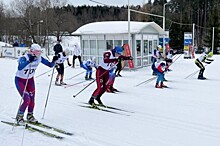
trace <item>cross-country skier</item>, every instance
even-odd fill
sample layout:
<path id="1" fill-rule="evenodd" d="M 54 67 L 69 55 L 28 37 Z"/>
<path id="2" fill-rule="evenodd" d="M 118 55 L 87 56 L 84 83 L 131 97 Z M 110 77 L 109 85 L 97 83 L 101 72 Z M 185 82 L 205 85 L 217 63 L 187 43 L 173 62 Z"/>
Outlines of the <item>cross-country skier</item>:
<path id="1" fill-rule="evenodd" d="M 165 61 L 156 62 L 153 64 L 152 65 L 152 70 L 157 74 L 157 78 L 155 88 L 163 88 L 163 87 L 167 88 L 167 86 L 163 84 L 165 78 L 164 77 L 164 72 L 167 71 L 172 62 L 173 61 L 169 59 Z"/>
<path id="2" fill-rule="evenodd" d="M 117 66 L 115 73 L 114 72 L 114 68 L 115 70 L 114 66 L 109 72 L 109 79 L 107 83 L 107 92 L 114 93 L 114 92 L 118 92 L 119 91 L 115 88 L 113 86 L 115 79 L 117 70 L 119 71 L 118 73 L 120 76 L 121 65 L 119 65 L 118 67 L 119 62 L 121 64 L 122 58 L 118 58 L 118 61 L 116 66 Z M 123 49 L 124 48 L 120 47 L 116 46 L 112 51 L 114 57 L 118 57 L 118 56 L 122 55 Z M 118 68 L 119 66 L 120 68 Z"/>
<path id="3" fill-rule="evenodd" d="M 104 105 L 103 104 L 100 98 L 101 98 L 102 94 L 106 91 L 107 87 L 107 85 L 106 84 L 109 78 L 109 70 L 111 70 L 115 65 L 119 58 L 123 59 L 124 60 L 132 60 L 133 58 L 131 56 L 127 57 L 122 55 L 118 57 L 114 57 L 115 55 L 113 51 L 111 46 L 108 46 L 107 48 L 108 50 L 103 53 L 103 58 L 100 63 L 98 69 L 97 67 L 96 76 L 97 87 L 96 89 L 93 93 L 88 103 L 92 106 L 95 107 L 96 107 L 96 105 L 94 101 L 95 99 L 100 105 Z"/>
<path id="4" fill-rule="evenodd" d="M 88 80 L 93 79 L 92 76 L 92 71 L 93 73 L 92 68 L 95 67 L 97 69 L 98 68 L 96 64 L 96 57 L 94 56 L 90 58 L 86 61 L 83 61 L 80 65 L 82 68 L 86 70 L 85 80 Z"/>
<path id="5" fill-rule="evenodd" d="M 195 60 L 195 64 L 200 68 L 200 73 L 199 71 L 198 79 L 202 80 L 206 79 L 203 75 L 205 69 L 205 65 L 204 67 L 203 63 L 209 64 L 213 61 L 215 60 L 211 59 L 208 58 L 211 58 L 213 56 L 213 52 L 209 52 L 208 55 L 204 52 L 202 55 Z"/>
<path id="6" fill-rule="evenodd" d="M 122 69 L 122 61 L 120 58 L 118 61 L 118 64 L 116 65 L 117 67 L 115 71 L 115 75 L 121 77 L 121 74 L 120 73 Z M 114 49 L 116 50 L 116 54 L 117 53 L 121 55 L 122 55 L 123 49 L 122 47 L 118 46 L 117 45 Z"/>
<path id="7" fill-rule="evenodd" d="M 63 49 L 61 43 L 60 45 L 61 41 L 59 38 L 57 41 L 57 43 L 54 47 L 53 49 L 55 53 L 55 55 L 61 52 L 63 52 Z"/>
<path id="8" fill-rule="evenodd" d="M 65 85 L 67 84 L 63 82 L 64 72 L 64 61 L 67 60 L 68 65 L 71 66 L 70 62 L 69 61 L 69 56 L 68 58 L 70 51 L 69 49 L 65 49 L 64 52 L 58 53 L 57 56 L 58 56 L 58 60 L 56 62 L 56 69 L 58 73 L 57 74 L 55 84 L 56 85 L 58 86 Z M 60 79 L 60 84 L 59 81 L 59 77 Z"/>
<path id="9" fill-rule="evenodd" d="M 154 49 L 152 53 L 153 53 L 151 59 L 152 64 L 156 63 L 154 62 L 159 62 L 162 57 L 161 53 L 160 52 L 160 48 L 162 48 L 161 45 L 159 45 L 155 48 L 157 49 Z M 153 70 L 152 76 L 153 75 L 157 75 Z"/>
<path id="10" fill-rule="evenodd" d="M 18 59 L 18 69 L 16 73 L 15 80 L 15 84 L 18 91 L 20 95 L 23 99 L 23 103 L 20 106 L 18 112 L 16 116 L 16 120 L 19 125 L 24 125 L 24 119 L 23 119 L 26 108 L 28 108 L 27 121 L 30 122 L 37 122 L 37 121 L 33 115 L 34 108 L 35 102 L 35 88 L 34 75 L 37 68 L 40 63 L 42 63 L 47 66 L 49 67 L 53 67 L 55 65 L 55 61 L 59 58 L 56 56 L 54 56 L 52 62 L 49 62 L 48 60 L 41 56 L 42 51 L 40 46 L 37 44 L 32 44 L 30 48 L 30 52 L 26 54 L 25 54 Z"/>

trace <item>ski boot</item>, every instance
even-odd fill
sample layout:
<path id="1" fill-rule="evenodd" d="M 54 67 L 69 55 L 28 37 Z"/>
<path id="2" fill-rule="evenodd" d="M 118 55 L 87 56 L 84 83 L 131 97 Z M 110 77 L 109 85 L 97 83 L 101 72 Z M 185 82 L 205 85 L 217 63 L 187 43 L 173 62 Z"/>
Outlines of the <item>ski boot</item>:
<path id="1" fill-rule="evenodd" d="M 25 125 L 25 122 L 23 118 L 24 115 L 22 114 L 17 114 L 16 119 L 17 124 L 23 126 Z"/>
<path id="2" fill-rule="evenodd" d="M 89 75 L 89 80 L 94 80 L 94 78 L 92 78 L 92 75 Z"/>
<path id="3" fill-rule="evenodd" d="M 162 83 L 164 82 L 161 82 L 161 87 L 165 88 L 169 88 L 167 86 Z"/>
<path id="4" fill-rule="evenodd" d="M 206 78 L 202 76 L 198 76 L 198 79 L 203 80 L 207 79 Z"/>
<path id="5" fill-rule="evenodd" d="M 155 88 L 162 88 L 162 86 L 161 86 L 157 83 L 156 82 Z"/>
<path id="6" fill-rule="evenodd" d="M 61 86 L 61 83 L 60 85 L 58 81 L 59 79 L 60 78 L 56 78 L 55 85 L 57 86 Z"/>
<path id="7" fill-rule="evenodd" d="M 60 80 L 60 85 L 67 85 L 65 82 L 61 81 Z"/>
<path id="8" fill-rule="evenodd" d="M 157 75 L 154 71 L 152 74 L 153 76 L 157 76 Z"/>
<path id="9" fill-rule="evenodd" d="M 94 97 L 92 96 L 88 102 L 88 104 L 90 104 L 93 108 L 97 107 L 94 101 Z"/>
<path id="10" fill-rule="evenodd" d="M 34 123 L 38 123 L 38 120 L 36 119 L 35 118 L 33 115 L 34 114 L 29 112 L 27 115 L 27 122 Z"/>
<path id="11" fill-rule="evenodd" d="M 119 92 L 119 90 L 115 89 L 117 88 L 111 87 L 112 89 L 111 90 L 115 92 Z"/>
<path id="12" fill-rule="evenodd" d="M 85 79 L 85 80 L 89 80 L 88 76 L 86 74 Z"/>
<path id="13" fill-rule="evenodd" d="M 203 80 L 206 80 L 208 78 L 204 77 L 203 76 Z"/>
<path id="14" fill-rule="evenodd" d="M 106 107 L 102 102 L 99 96 L 98 98 L 97 96 L 96 101 L 97 101 L 99 106 Z"/>
<path id="15" fill-rule="evenodd" d="M 116 76 L 121 77 L 123 76 L 118 73 L 119 74 Z"/>
<path id="16" fill-rule="evenodd" d="M 167 81 L 164 77 L 163 81 L 167 82 L 168 80 Z"/>
<path id="17" fill-rule="evenodd" d="M 110 86 L 109 89 L 108 87 L 106 91 L 109 93 L 115 93 L 115 90 L 114 92 Z"/>

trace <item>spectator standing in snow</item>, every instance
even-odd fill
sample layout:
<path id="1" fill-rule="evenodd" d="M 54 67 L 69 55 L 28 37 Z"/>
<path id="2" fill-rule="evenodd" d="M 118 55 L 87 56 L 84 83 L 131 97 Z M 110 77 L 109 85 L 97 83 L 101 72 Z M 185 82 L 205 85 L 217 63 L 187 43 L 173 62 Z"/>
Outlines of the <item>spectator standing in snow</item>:
<path id="1" fill-rule="evenodd" d="M 80 65 L 82 63 L 81 58 L 81 54 L 82 54 L 80 46 L 79 47 L 78 43 L 75 43 L 74 45 L 73 56 L 72 65 L 73 69 L 75 66 L 75 59 L 78 58 Z"/>

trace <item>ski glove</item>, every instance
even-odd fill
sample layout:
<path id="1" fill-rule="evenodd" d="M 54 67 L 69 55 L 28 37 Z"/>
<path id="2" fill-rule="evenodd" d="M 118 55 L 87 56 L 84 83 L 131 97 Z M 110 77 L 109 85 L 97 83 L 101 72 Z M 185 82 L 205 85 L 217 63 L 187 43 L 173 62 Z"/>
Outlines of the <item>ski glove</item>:
<path id="1" fill-rule="evenodd" d="M 32 63 L 36 58 L 36 56 L 32 55 L 29 57 L 29 62 Z"/>
<path id="2" fill-rule="evenodd" d="M 127 57 L 122 55 L 118 57 L 118 61 L 119 59 L 124 60 L 133 60 L 133 58 L 134 57 L 130 56 Z"/>
<path id="3" fill-rule="evenodd" d="M 57 63 L 54 67 L 58 69 L 59 68 L 60 68 L 58 64 Z"/>
<path id="4" fill-rule="evenodd" d="M 53 56 L 52 62 L 54 62 L 58 60 L 59 58 L 59 57 L 55 55 L 56 56 Z"/>
<path id="5" fill-rule="evenodd" d="M 128 56 L 127 59 L 129 60 L 133 60 L 133 57 L 132 56 Z"/>

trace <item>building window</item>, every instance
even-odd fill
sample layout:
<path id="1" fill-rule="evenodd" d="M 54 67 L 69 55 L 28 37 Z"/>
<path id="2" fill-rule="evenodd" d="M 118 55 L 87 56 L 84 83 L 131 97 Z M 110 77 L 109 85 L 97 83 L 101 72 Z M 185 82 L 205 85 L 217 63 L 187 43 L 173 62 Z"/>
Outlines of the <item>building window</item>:
<path id="1" fill-rule="evenodd" d="M 153 51 L 152 43 L 152 39 L 150 42 L 149 40 L 149 55 L 151 55 Z"/>
<path id="2" fill-rule="evenodd" d="M 122 46 L 122 40 L 114 40 L 114 47 L 117 46 Z"/>
<path id="3" fill-rule="evenodd" d="M 155 39 L 154 42 L 153 47 L 156 48 L 158 43 L 157 39 L 156 41 Z"/>
<path id="4" fill-rule="evenodd" d="M 101 56 L 102 56 L 105 50 L 106 50 L 105 47 L 105 41 L 103 40 L 99 40 L 97 41 L 98 55 Z"/>
<path id="5" fill-rule="evenodd" d="M 144 40 L 144 44 L 143 53 L 144 56 L 148 55 L 148 40 Z"/>
<path id="6" fill-rule="evenodd" d="M 97 54 L 96 51 L 96 40 L 90 40 L 90 47 L 91 53 L 90 54 L 91 56 L 95 56 Z"/>
<path id="7" fill-rule="evenodd" d="M 106 47 L 107 49 L 112 48 L 113 48 L 113 40 L 106 40 Z"/>
<path id="8" fill-rule="evenodd" d="M 83 54 L 85 55 L 89 55 L 90 54 L 89 41 L 87 40 L 83 40 L 83 45 L 82 43 L 83 47 Z"/>
<path id="9" fill-rule="evenodd" d="M 136 48 L 137 56 L 141 56 L 141 40 L 136 40 Z"/>
<path id="10" fill-rule="evenodd" d="M 128 40 L 123 40 L 123 45 L 126 44 L 128 44 Z"/>
<path id="11" fill-rule="evenodd" d="M 97 63 L 100 62 L 101 58 L 102 59 L 104 51 L 106 51 L 105 45 L 105 41 L 103 40 L 97 40 L 97 44 L 98 54 Z"/>

